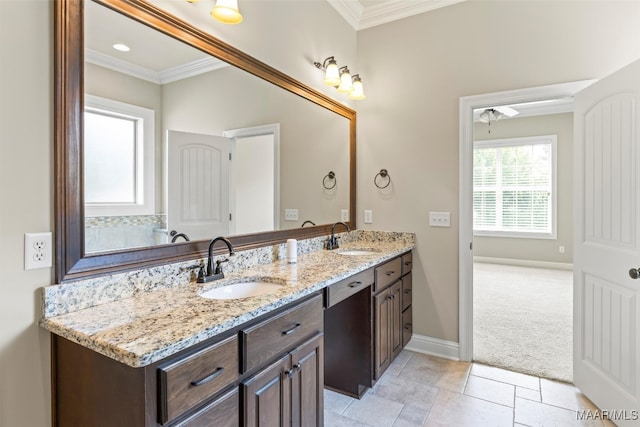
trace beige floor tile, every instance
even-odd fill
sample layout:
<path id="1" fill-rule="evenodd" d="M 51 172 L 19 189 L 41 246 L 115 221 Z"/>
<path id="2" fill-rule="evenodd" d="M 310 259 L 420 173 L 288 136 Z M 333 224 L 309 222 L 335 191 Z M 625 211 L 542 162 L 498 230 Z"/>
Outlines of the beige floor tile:
<path id="1" fill-rule="evenodd" d="M 537 402 L 541 402 L 541 395 L 540 391 L 516 386 L 516 397 L 524 398 L 525 399 L 532 400 Z"/>
<path id="2" fill-rule="evenodd" d="M 513 409 L 508 407 L 446 390 L 439 390 L 438 395 L 426 421 L 425 426 L 432 427 L 456 426 L 461 427 L 491 427 L 512 426 L 513 422 Z"/>
<path id="3" fill-rule="evenodd" d="M 405 366 L 408 361 L 412 356 L 413 353 L 406 350 L 403 350 L 390 365 L 385 372 L 384 376 L 388 376 L 392 375 L 394 376 L 399 374 Z"/>
<path id="4" fill-rule="evenodd" d="M 360 400 L 356 400 L 344 411 L 343 415 L 354 420 L 377 427 L 391 427 L 402 410 L 404 405 L 398 402 L 380 397 L 372 393 L 366 393 Z"/>
<path id="5" fill-rule="evenodd" d="M 469 373 L 470 363 L 456 361 L 425 355 L 415 353 L 407 362 L 402 370 L 398 375 L 398 377 L 416 381 L 435 386 L 441 388 L 461 393 L 464 389 L 465 384 Z"/>
<path id="6" fill-rule="evenodd" d="M 554 381 L 542 378 L 540 383 L 541 385 L 541 389 L 542 403 L 556 406 L 571 410 L 595 410 L 596 408 L 592 402 L 574 386 L 570 384 Z"/>
<path id="7" fill-rule="evenodd" d="M 353 419 L 349 418 L 331 411 L 325 411 L 324 416 L 324 426 L 329 427 L 376 427 L 366 424 L 362 423 Z"/>
<path id="8" fill-rule="evenodd" d="M 495 380 L 518 386 L 535 390 L 540 390 L 539 378 L 533 376 L 481 364 L 473 363 L 471 370 L 471 374 L 477 376 Z"/>
<path id="9" fill-rule="evenodd" d="M 414 406 L 428 410 L 433 404 L 437 395 L 438 389 L 431 385 L 402 377 L 387 376 L 386 373 L 381 379 L 369 392 L 383 398 L 395 401 L 406 405 L 410 404 Z"/>
<path id="10" fill-rule="evenodd" d="M 324 409 L 338 414 L 342 414 L 346 409 L 355 399 L 351 397 L 330 390 L 324 389 Z"/>
<path id="11" fill-rule="evenodd" d="M 463 394 L 507 406 L 513 408 L 515 396 L 515 386 L 513 385 L 484 378 L 470 375 Z"/>
<path id="12" fill-rule="evenodd" d="M 515 422 L 534 427 L 543 427 L 556 426 L 560 427 L 583 426 L 602 426 L 601 421 L 579 421 L 576 410 L 570 410 L 525 399 L 520 398 L 516 398 L 515 415 Z"/>

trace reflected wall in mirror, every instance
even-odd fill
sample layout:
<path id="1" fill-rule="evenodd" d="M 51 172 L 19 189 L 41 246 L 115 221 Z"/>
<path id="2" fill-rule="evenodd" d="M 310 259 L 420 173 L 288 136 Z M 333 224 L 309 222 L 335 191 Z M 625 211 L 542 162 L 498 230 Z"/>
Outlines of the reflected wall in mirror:
<path id="1" fill-rule="evenodd" d="M 332 223 L 347 216 L 351 225 L 355 226 L 355 111 L 154 6 L 142 0 L 60 0 L 55 3 L 55 82 L 56 280 L 60 282 L 206 256 L 209 239 L 219 234 L 228 234 L 237 250 L 281 243 L 288 238 L 307 238 L 329 234 Z M 103 12 L 121 14 L 124 20 L 116 29 L 124 42 L 132 45 L 146 38 L 137 34 L 142 30 L 166 41 L 139 50 L 148 54 L 147 61 L 174 59 L 173 65 L 142 63 L 144 70 L 112 59 L 111 47 L 99 47 L 94 38 L 109 20 L 91 20 L 91 10 L 104 8 Z M 218 180 L 205 179 L 228 193 L 228 200 L 216 197 L 213 209 L 193 209 L 186 201 L 200 187 L 183 184 L 190 179 L 200 184 L 216 158 L 220 162 L 227 151 L 242 156 L 248 146 L 266 139 L 269 149 L 262 146 L 260 161 L 244 164 L 253 174 L 240 173 L 241 166 L 218 175 Z M 171 161 L 178 158 L 183 188 L 176 207 L 187 221 L 200 216 L 227 223 L 219 232 L 209 227 L 200 235 L 194 230 L 186 243 L 182 230 L 176 230 L 176 243 L 171 244 L 165 230 L 182 217 L 172 211 Z M 252 199 L 237 189 L 250 186 L 258 164 L 272 177 L 264 201 L 273 212 L 269 219 L 242 225 L 233 221 L 233 213 L 254 220 L 251 209 L 236 207 Z M 171 158 L 170 132 L 181 135 L 233 138 L 226 147 L 206 153 L 193 147 Z M 118 151 L 112 137 L 99 141 L 89 150 L 82 144 L 86 125 L 93 120 L 106 120 L 108 129 L 119 127 L 130 136 L 120 141 Z M 144 239 L 102 246 L 101 230 L 121 221 L 123 236 L 132 237 L 142 228 Z M 323 187 L 323 179 L 330 170 L 336 172 L 337 186 L 329 191 Z M 164 44 L 183 45 L 176 60 Z M 127 165 L 123 172 L 114 172 L 115 165 Z M 139 135 L 155 135 L 146 144 Z M 105 144 L 109 155 L 119 154 L 106 162 Z M 307 220 L 319 225 L 301 227 Z M 91 118 L 85 123 L 85 105 Z M 88 48 L 85 62 L 85 27 Z M 90 130 L 104 135 L 98 126 Z M 109 184 L 118 182 L 118 192 Z M 185 76 L 185 65 L 193 70 Z"/>
<path id="2" fill-rule="evenodd" d="M 342 211 L 349 211 L 349 120 L 298 96 L 94 2 L 87 2 L 85 9 L 85 252 L 91 253 L 224 236 L 297 228 L 308 220 L 318 225 L 342 220 Z M 335 187 L 326 189 L 322 180 L 329 170 L 335 173 Z M 130 50 L 122 51 L 113 47 L 122 43 Z"/>

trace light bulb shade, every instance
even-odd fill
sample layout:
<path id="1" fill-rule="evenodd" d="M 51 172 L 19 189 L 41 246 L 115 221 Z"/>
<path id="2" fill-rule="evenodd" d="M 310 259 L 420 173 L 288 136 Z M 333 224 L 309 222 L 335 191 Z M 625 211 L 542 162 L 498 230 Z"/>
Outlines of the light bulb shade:
<path id="1" fill-rule="evenodd" d="M 215 7 L 211 11 L 211 16 L 217 20 L 224 23 L 229 24 L 238 24 L 242 22 L 243 18 L 238 9 L 237 0 L 217 0 Z"/>
<path id="2" fill-rule="evenodd" d="M 340 84 L 337 89 L 339 93 L 340 92 L 343 93 L 347 93 L 351 92 L 352 88 L 352 79 L 349 71 L 348 68 L 344 67 L 341 69 L 340 80 Z"/>
<path id="3" fill-rule="evenodd" d="M 353 77 L 352 89 L 348 96 L 350 99 L 357 100 L 363 100 L 366 98 L 364 94 L 363 85 L 361 79 L 358 74 Z"/>
<path id="4" fill-rule="evenodd" d="M 338 86 L 341 82 L 339 73 L 339 69 L 337 63 L 334 59 L 330 59 L 327 64 L 325 72 L 324 83 L 330 86 Z"/>

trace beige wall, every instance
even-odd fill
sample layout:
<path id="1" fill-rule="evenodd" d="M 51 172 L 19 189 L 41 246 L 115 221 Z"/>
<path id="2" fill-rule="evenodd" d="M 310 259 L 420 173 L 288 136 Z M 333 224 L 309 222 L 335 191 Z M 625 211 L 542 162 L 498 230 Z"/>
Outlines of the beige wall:
<path id="1" fill-rule="evenodd" d="M 417 232 L 417 255 L 414 261 L 414 331 L 418 334 L 458 342 L 458 173 L 458 109 L 460 97 L 485 93 L 602 77 L 640 57 L 639 33 L 640 3 L 607 1 L 592 2 L 546 1 L 476 1 L 472 0 L 424 14 L 358 32 L 358 67 L 364 78 L 368 99 L 358 105 L 358 217 L 362 218 L 362 209 L 374 209 L 374 224 L 365 228 Z M 380 168 L 387 168 L 393 180 L 392 191 L 385 193 L 376 189 L 370 181 Z M 452 228 L 429 228 L 428 211 L 451 211 Z"/>
<path id="2" fill-rule="evenodd" d="M 23 271 L 23 241 L 25 232 L 51 231 L 53 227 L 52 210 L 53 205 L 52 122 L 52 8 L 50 3 L 41 1 L 0 1 L 0 278 L 0 427 L 50 426 L 49 345 L 48 333 L 38 327 L 39 300 L 36 288 L 52 283 L 52 269 Z"/>
<path id="3" fill-rule="evenodd" d="M 474 124 L 474 141 L 545 135 L 557 135 L 557 239 L 508 238 L 477 236 L 473 239 L 475 256 L 549 262 L 572 263 L 573 257 L 572 209 L 573 153 L 573 113 L 568 113 L 503 120 L 491 123 L 491 135 L 487 130 L 487 124 L 478 122 Z M 561 254 L 558 249 L 560 245 L 565 246 L 565 253 Z"/>

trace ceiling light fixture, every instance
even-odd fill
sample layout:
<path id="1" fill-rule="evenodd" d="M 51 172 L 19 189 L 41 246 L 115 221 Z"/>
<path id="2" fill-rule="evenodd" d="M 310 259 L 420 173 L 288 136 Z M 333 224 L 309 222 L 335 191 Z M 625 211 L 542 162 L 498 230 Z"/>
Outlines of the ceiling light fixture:
<path id="1" fill-rule="evenodd" d="M 113 49 L 123 52 L 128 52 L 130 51 L 130 47 L 122 43 L 117 43 L 113 45 L 112 44 Z"/>
<path id="2" fill-rule="evenodd" d="M 495 121 L 499 120 L 504 117 L 508 118 L 513 117 L 519 114 L 519 112 L 511 107 L 503 106 L 498 107 L 488 108 L 481 112 L 478 117 L 478 121 L 485 123 L 488 123 L 488 133 L 492 132 L 491 131 L 491 121 Z"/>
<path id="3" fill-rule="evenodd" d="M 239 11 L 238 7 L 237 0 L 216 0 L 216 3 L 210 14 L 212 17 L 220 22 L 227 24 L 238 24 L 242 22 L 243 18 Z M 195 3 L 200 0 L 186 0 L 190 3 Z"/>
<path id="4" fill-rule="evenodd" d="M 315 67 L 326 72 L 323 81 L 324 83 L 330 86 L 334 86 L 340 93 L 347 93 L 349 98 L 355 100 L 361 100 L 365 99 L 364 91 L 361 77 L 357 74 L 352 76 L 347 66 L 338 67 L 337 62 L 333 56 L 329 56 L 322 63 L 318 62 L 313 63 Z"/>

